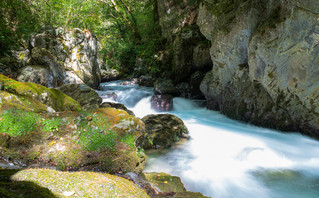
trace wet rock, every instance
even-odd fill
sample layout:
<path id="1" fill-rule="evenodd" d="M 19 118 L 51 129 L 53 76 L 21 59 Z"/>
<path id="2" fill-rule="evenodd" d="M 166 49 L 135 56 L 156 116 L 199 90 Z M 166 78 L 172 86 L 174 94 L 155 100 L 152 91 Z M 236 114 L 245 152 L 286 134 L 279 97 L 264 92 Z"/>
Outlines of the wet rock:
<path id="1" fill-rule="evenodd" d="M 109 69 L 105 70 L 106 69 L 101 69 L 101 82 L 105 82 L 114 81 L 119 79 L 119 72 L 117 70 L 113 69 Z"/>
<path id="2" fill-rule="evenodd" d="M 175 87 L 172 81 L 173 80 L 167 79 L 160 79 L 162 80 L 157 80 L 154 85 L 154 90 L 155 94 L 163 94 L 167 95 L 178 96 L 179 94 L 179 92 Z"/>
<path id="3" fill-rule="evenodd" d="M 201 4 L 197 21 L 202 33 L 212 42 L 210 53 L 214 66 L 211 71 L 207 73 L 200 87 L 212 109 L 219 109 L 225 114 L 235 119 L 248 121 L 255 124 L 287 131 L 301 131 L 305 134 L 315 137 L 319 136 L 318 107 L 318 84 L 314 83 L 318 81 L 318 67 L 317 53 L 319 49 L 317 44 L 318 34 L 317 18 L 312 14 L 318 12 L 318 2 L 314 0 L 306 1 L 293 0 L 288 2 L 278 1 L 271 3 L 267 1 L 251 1 L 245 4 L 238 0 L 235 5 L 230 1 L 226 1 L 222 4 L 211 1 Z M 223 7 L 233 5 L 235 9 L 229 12 L 220 12 Z M 233 18 L 237 20 L 228 20 Z"/>
<path id="4" fill-rule="evenodd" d="M 151 108 L 157 111 L 171 111 L 173 108 L 173 96 L 169 95 L 153 95 L 151 99 Z"/>
<path id="5" fill-rule="evenodd" d="M 116 93 L 112 92 L 114 93 L 107 93 L 100 96 L 104 99 L 109 99 L 116 102 L 117 100 L 118 102 L 118 97 Z"/>
<path id="6" fill-rule="evenodd" d="M 88 85 L 84 84 L 67 84 L 57 88 L 60 90 L 64 93 L 77 101 L 82 107 L 82 108 L 86 110 L 91 109 L 99 108 L 99 107 L 102 102 L 102 98 L 91 88 Z"/>
<path id="7" fill-rule="evenodd" d="M 142 173 L 141 177 L 145 180 L 149 182 L 158 187 L 161 191 L 159 194 L 154 197 L 178 198 L 207 198 L 207 197 L 198 192 L 194 192 L 186 191 L 186 190 L 180 178 L 176 176 L 172 176 L 168 174 L 164 173 L 146 172 L 148 173 Z"/>
<path id="8" fill-rule="evenodd" d="M 141 86 L 152 87 L 154 87 L 155 80 L 156 79 L 150 76 L 143 75 L 141 76 L 140 76 L 138 80 L 138 84 Z"/>
<path id="9" fill-rule="evenodd" d="M 183 82 L 178 84 L 177 83 L 176 88 L 179 90 L 180 94 L 181 97 L 190 98 L 191 98 L 191 92 L 189 83 L 185 82 Z"/>
<path id="10" fill-rule="evenodd" d="M 101 108 L 105 108 L 110 107 L 123 110 L 127 112 L 130 116 L 131 115 L 135 116 L 133 112 L 134 111 L 132 111 L 128 109 L 127 108 L 124 104 L 117 103 L 111 102 L 105 102 L 101 104 L 100 107 Z"/>
<path id="11" fill-rule="evenodd" d="M 172 146 L 176 142 L 178 142 L 183 133 L 188 134 L 188 130 L 181 119 L 174 115 L 170 114 L 159 114 L 155 115 L 151 114 L 146 116 L 141 119 L 145 124 L 146 134 L 138 139 L 138 144 L 145 149 L 158 148 L 166 148 Z"/>

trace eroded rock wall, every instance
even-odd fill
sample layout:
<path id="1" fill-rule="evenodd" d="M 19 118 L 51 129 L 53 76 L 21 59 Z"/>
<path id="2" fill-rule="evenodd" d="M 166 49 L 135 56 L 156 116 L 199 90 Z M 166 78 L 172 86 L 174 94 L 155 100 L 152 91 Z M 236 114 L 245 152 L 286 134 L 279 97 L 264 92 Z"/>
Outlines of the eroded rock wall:
<path id="1" fill-rule="evenodd" d="M 86 84 L 93 88 L 98 88 L 101 78 L 100 65 L 98 57 L 98 44 L 96 36 L 87 30 L 81 30 L 77 28 L 70 30 L 65 30 L 62 28 L 55 28 L 51 27 L 45 29 L 43 32 L 32 35 L 29 42 L 29 49 L 31 53 L 31 57 L 28 63 L 28 66 L 22 69 L 18 78 L 21 81 L 35 82 L 48 87 L 57 87 L 63 84 L 73 83 L 74 84 Z"/>
<path id="2" fill-rule="evenodd" d="M 169 68 L 168 75 L 162 77 L 165 78 L 171 78 L 174 82 L 175 85 L 182 82 L 191 82 L 192 76 L 195 72 L 205 72 L 211 69 L 212 65 L 212 62 L 209 55 L 210 42 L 202 35 L 196 22 L 198 15 L 198 1 L 194 0 L 187 0 L 183 1 L 175 0 L 158 0 L 157 5 L 159 20 L 159 24 L 161 28 L 162 37 L 166 40 L 166 50 L 163 54 L 162 62 Z M 195 85 L 190 84 L 191 90 L 191 95 L 199 95 L 195 90 L 199 90 L 199 85 L 195 83 Z M 195 88 L 191 88 L 195 86 Z"/>
<path id="3" fill-rule="evenodd" d="M 208 108 L 219 110 L 232 118 L 251 122 L 255 124 L 286 130 L 299 130 L 310 136 L 319 137 L 319 94 L 318 90 L 319 86 L 319 2 L 315 0 L 253 0 L 225 1 L 207 0 L 200 4 L 197 24 L 205 37 L 211 41 L 210 55 L 214 65 L 212 70 L 207 73 L 201 84 L 201 90 L 208 101 Z"/>

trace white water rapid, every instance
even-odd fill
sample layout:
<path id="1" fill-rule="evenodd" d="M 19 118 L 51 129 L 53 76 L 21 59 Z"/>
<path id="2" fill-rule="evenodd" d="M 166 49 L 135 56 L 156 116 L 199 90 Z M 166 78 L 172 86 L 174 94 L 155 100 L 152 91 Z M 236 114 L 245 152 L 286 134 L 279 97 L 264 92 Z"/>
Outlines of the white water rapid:
<path id="1" fill-rule="evenodd" d="M 232 120 L 215 111 L 209 111 L 201 105 L 201 101 L 194 101 L 181 98 L 174 98 L 174 106 L 173 111 L 169 112 L 181 118 L 189 129 L 192 139 L 186 143 L 157 153 L 148 155 L 147 165 L 144 172 L 163 172 L 180 177 L 187 190 L 204 193 L 204 195 L 216 198 L 319 198 L 319 141 L 314 140 L 296 133 L 283 133 L 273 130 L 258 127 Z M 148 114 L 155 113 L 150 107 L 150 99 L 153 94 L 151 88 L 140 87 L 136 85 L 120 86 L 120 81 L 101 84 L 101 91 L 97 91 L 102 98 L 105 94 L 115 92 L 118 96 L 118 102 L 123 103 L 140 118 Z"/>

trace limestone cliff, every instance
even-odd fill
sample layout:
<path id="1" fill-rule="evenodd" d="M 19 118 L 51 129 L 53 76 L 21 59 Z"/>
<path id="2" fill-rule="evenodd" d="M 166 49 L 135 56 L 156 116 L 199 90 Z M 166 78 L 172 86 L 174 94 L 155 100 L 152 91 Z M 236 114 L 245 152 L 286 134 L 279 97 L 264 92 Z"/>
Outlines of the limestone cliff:
<path id="1" fill-rule="evenodd" d="M 308 135 L 319 137 L 319 66 L 319 2 L 315 0 L 247 0 L 231 1 L 207 0 L 200 4 L 197 23 L 205 37 L 211 41 L 210 55 L 214 65 L 212 70 L 206 75 L 200 87 L 206 98 L 210 109 L 216 109 L 233 118 L 251 122 L 255 124 L 285 130 L 299 130 Z"/>

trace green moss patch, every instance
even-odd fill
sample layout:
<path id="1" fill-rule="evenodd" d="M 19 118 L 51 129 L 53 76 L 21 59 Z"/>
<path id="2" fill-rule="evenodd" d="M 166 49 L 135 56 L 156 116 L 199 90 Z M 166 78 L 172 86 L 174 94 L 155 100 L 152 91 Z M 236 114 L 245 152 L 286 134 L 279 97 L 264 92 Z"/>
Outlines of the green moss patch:
<path id="1" fill-rule="evenodd" d="M 38 114 L 16 109 L 9 109 L 0 114 L 0 147 L 0 155 L 7 159 L 17 159 L 28 165 L 35 164 L 40 166 L 45 165 L 54 166 L 61 170 L 72 170 L 76 169 L 105 171 L 113 173 L 120 172 L 141 172 L 144 166 L 145 160 L 145 155 L 142 150 L 137 148 L 135 144 L 137 138 L 144 133 L 144 123 L 136 117 L 129 115 L 124 111 L 111 108 L 106 108 L 89 111 L 83 111 L 79 112 L 69 111 L 59 113 L 43 114 Z"/>
<path id="2" fill-rule="evenodd" d="M 38 112 L 48 111 L 48 107 L 52 107 L 55 111 L 74 110 L 80 110 L 81 108 L 78 102 L 77 102 L 57 89 L 50 89 L 40 85 L 32 83 L 24 83 L 16 81 L 5 76 L 0 73 L 0 83 L 2 84 L 0 92 L 2 100 L 0 100 L 0 107 L 1 109 L 5 108 L 6 109 L 11 107 L 33 111 Z"/>
<path id="3" fill-rule="evenodd" d="M 46 169 L 28 169 L 19 171 L 15 170 L 0 170 L 0 175 L 4 175 L 4 177 L 0 177 L 0 193 L 1 197 L 84 197 L 133 197 L 145 198 L 149 197 L 144 191 L 139 188 L 133 183 L 123 178 L 103 173 L 83 172 L 62 172 Z"/>

